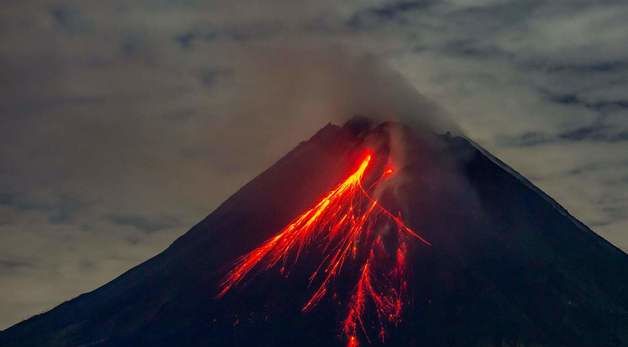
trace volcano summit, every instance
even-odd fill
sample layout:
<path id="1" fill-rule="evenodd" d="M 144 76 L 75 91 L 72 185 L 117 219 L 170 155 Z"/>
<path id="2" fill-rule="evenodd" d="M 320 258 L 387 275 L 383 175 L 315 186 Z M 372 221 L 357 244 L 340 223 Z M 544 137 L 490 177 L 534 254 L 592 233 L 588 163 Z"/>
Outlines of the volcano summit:
<path id="1" fill-rule="evenodd" d="M 462 346 L 628 346 L 628 256 L 580 223 L 557 203 L 509 167 L 463 136 L 424 134 L 392 122 L 377 124 L 365 119 L 354 119 L 343 126 L 327 125 L 241 189 L 159 255 L 134 268 L 105 285 L 0 332 L 0 346 Z"/>

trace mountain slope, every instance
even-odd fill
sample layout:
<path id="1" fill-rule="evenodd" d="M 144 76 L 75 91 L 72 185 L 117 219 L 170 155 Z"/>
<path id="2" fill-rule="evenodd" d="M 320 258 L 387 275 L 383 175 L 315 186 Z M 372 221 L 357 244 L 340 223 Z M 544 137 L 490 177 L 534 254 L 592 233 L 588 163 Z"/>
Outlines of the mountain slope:
<path id="1" fill-rule="evenodd" d="M 261 244 L 314 203 L 348 174 L 356 157 L 374 138 L 386 143 L 384 153 L 392 152 L 391 134 L 402 133 L 401 177 L 394 189 L 408 224 L 428 239 L 433 246 L 411 248 L 410 298 L 399 325 L 391 329 L 385 345 L 397 346 L 628 346 L 628 256 L 595 234 L 528 181 L 469 140 L 459 137 L 418 135 L 391 122 L 377 126 L 356 119 L 342 127 L 328 125 L 245 186 L 163 252 L 103 286 L 1 332 L 0 346 L 308 346 L 339 346 L 347 344 L 338 325 L 344 313 L 333 300 L 326 300 L 306 315 L 299 310 L 310 294 L 305 270 L 314 260 L 311 254 L 285 278 L 277 271 L 269 271 L 251 278 L 222 299 L 216 298 L 219 283 L 235 259 Z M 369 343 L 376 345 L 381 343 L 375 336 Z"/>

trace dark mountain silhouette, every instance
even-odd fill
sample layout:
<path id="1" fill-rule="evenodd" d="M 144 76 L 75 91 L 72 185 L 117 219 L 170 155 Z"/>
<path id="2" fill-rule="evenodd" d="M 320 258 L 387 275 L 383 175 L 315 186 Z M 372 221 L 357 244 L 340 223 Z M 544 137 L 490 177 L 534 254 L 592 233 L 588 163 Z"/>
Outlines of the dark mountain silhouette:
<path id="1" fill-rule="evenodd" d="M 356 154 L 375 139 L 380 139 L 376 154 L 388 155 L 396 145 L 390 141 L 390 133 L 402 139 L 398 169 L 404 177 L 394 188 L 395 201 L 408 223 L 433 245 L 412 247 L 409 254 L 409 297 L 398 326 L 388 329 L 387 346 L 628 346 L 628 255 L 598 236 L 526 179 L 463 136 L 417 134 L 394 123 L 374 125 L 363 119 L 355 119 L 341 127 L 329 124 L 246 185 L 164 251 L 103 286 L 0 332 L 0 346 L 343 346 L 347 343 L 338 324 L 346 312 L 335 300 L 326 298 L 308 314 L 300 311 L 310 294 L 306 270 L 314 260 L 314 254 L 306 255 L 286 279 L 277 270 L 259 273 L 217 300 L 218 284 L 236 259 L 268 239 L 342 180 L 352 168 Z M 362 345 L 381 345 L 376 335 Z M 392 204 L 393 199 L 383 194 L 382 202 Z M 353 283 L 338 286 L 351 287 Z"/>

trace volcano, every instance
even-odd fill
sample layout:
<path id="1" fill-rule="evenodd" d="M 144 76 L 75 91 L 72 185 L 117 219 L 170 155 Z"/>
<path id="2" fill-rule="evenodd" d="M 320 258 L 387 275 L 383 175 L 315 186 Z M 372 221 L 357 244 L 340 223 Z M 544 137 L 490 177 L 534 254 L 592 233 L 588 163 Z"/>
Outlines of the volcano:
<path id="1" fill-rule="evenodd" d="M 161 253 L 101 287 L 0 332 L 0 346 L 432 346 L 628 346 L 628 256 L 593 232 L 522 176 L 464 136 L 420 132 L 394 122 L 377 123 L 357 117 L 342 126 L 328 124 L 242 188 Z"/>

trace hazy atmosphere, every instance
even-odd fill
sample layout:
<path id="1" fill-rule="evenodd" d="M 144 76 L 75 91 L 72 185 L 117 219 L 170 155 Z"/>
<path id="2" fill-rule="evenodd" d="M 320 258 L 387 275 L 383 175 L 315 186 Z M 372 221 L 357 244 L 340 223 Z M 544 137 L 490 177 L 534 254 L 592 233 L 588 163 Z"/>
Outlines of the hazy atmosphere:
<path id="1" fill-rule="evenodd" d="M 390 111 L 387 102 L 395 103 L 394 116 L 413 122 L 427 114 L 446 128 L 459 130 L 519 171 L 596 232 L 624 251 L 628 251 L 628 142 L 628 4 L 624 1 L 533 0 L 367 1 L 199 1 L 195 0 L 89 1 L 6 1 L 0 11 L 0 50 L 2 102 L 0 106 L 0 330 L 102 284 L 161 251 L 244 184 L 328 122 L 340 122 L 356 113 Z"/>

